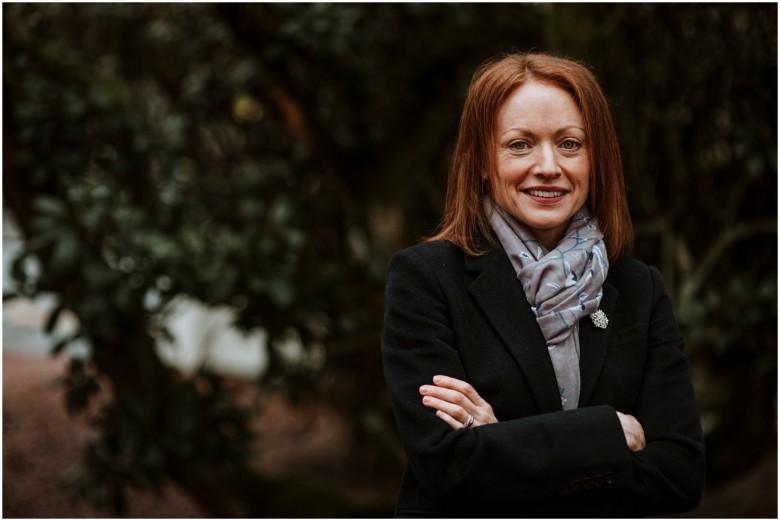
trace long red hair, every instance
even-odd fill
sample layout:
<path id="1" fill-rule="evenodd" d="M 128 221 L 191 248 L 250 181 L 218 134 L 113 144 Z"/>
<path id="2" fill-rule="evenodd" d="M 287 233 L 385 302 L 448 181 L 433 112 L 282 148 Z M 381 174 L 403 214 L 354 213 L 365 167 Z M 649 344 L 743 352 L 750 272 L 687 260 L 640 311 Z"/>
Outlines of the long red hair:
<path id="1" fill-rule="evenodd" d="M 482 207 L 483 197 L 489 193 L 489 184 L 495 175 L 495 129 L 498 112 L 513 91 L 531 79 L 559 86 L 571 94 L 582 115 L 591 165 L 589 203 L 592 216 L 598 219 L 610 261 L 614 262 L 632 252 L 634 235 L 626 198 L 624 176 L 619 147 L 607 101 L 595 78 L 586 67 L 572 60 L 539 53 L 501 55 L 484 63 L 476 71 L 471 82 L 461 117 L 458 138 L 449 173 L 446 206 L 438 233 L 426 241 L 445 240 L 456 245 L 468 254 L 479 255 L 478 246 L 481 236 L 492 238 L 492 229 Z"/>

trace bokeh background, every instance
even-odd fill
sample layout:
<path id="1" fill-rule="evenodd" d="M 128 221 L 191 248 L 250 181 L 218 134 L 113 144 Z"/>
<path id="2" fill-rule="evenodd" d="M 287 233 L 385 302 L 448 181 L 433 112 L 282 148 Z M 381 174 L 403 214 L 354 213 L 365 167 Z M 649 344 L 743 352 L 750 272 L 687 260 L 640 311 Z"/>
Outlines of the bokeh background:
<path id="1" fill-rule="evenodd" d="M 447 170 L 466 89 L 475 66 L 499 52 L 538 50 L 562 54 L 589 63 L 610 100 L 622 147 L 638 257 L 662 270 L 687 341 L 708 449 L 708 492 L 693 517 L 777 517 L 777 4 L 21 4 L 3 3 L 3 391 L 3 514 L 7 517 L 227 517 L 389 516 L 404 460 L 385 393 L 379 354 L 385 266 L 393 252 L 433 232 L 443 209 Z"/>

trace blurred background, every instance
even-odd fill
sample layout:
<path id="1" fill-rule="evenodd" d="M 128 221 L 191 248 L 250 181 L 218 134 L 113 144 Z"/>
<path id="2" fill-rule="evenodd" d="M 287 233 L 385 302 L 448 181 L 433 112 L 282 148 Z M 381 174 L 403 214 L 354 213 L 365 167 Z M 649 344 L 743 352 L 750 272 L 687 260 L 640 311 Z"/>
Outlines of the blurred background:
<path id="1" fill-rule="evenodd" d="M 433 232 L 443 210 L 447 171 L 466 88 L 476 65 L 499 52 L 537 50 L 559 53 L 587 62 L 608 94 L 621 143 L 640 259 L 661 268 L 688 344 L 707 443 L 709 471 L 704 502 L 690 517 L 777 517 L 777 4 L 3 4 L 3 511 L 4 517 L 390 517 L 404 461 L 385 390 L 379 354 L 385 267 L 393 252 Z"/>

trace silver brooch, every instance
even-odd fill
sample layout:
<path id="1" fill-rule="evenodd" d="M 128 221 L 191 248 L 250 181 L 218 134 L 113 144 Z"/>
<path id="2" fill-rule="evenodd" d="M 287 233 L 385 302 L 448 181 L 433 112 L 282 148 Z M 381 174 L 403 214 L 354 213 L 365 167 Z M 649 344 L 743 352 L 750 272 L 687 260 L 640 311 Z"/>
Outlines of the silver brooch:
<path id="1" fill-rule="evenodd" d="M 605 313 L 600 309 L 590 315 L 590 317 L 596 327 L 603 329 L 607 328 L 609 321 Z"/>

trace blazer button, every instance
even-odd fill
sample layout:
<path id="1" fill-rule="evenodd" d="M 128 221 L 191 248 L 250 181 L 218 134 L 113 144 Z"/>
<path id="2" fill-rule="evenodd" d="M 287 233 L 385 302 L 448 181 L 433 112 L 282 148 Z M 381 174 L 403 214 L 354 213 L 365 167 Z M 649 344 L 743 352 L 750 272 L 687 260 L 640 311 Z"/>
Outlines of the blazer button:
<path id="1" fill-rule="evenodd" d="M 595 479 L 595 480 L 594 484 L 596 488 L 602 488 L 605 486 L 606 482 L 605 478 L 601 475 L 597 475 Z"/>
<path id="2" fill-rule="evenodd" d="M 605 481 L 607 485 L 614 485 L 617 481 L 617 477 L 615 473 L 614 472 L 610 472 L 606 474 Z"/>
<path id="3" fill-rule="evenodd" d="M 580 491 L 582 488 L 582 486 L 579 480 L 572 480 L 570 483 L 570 490 L 575 493 Z"/>
<path id="4" fill-rule="evenodd" d="M 585 490 L 589 490 L 593 488 L 594 483 L 592 478 L 587 478 L 583 480 L 583 487 Z"/>

